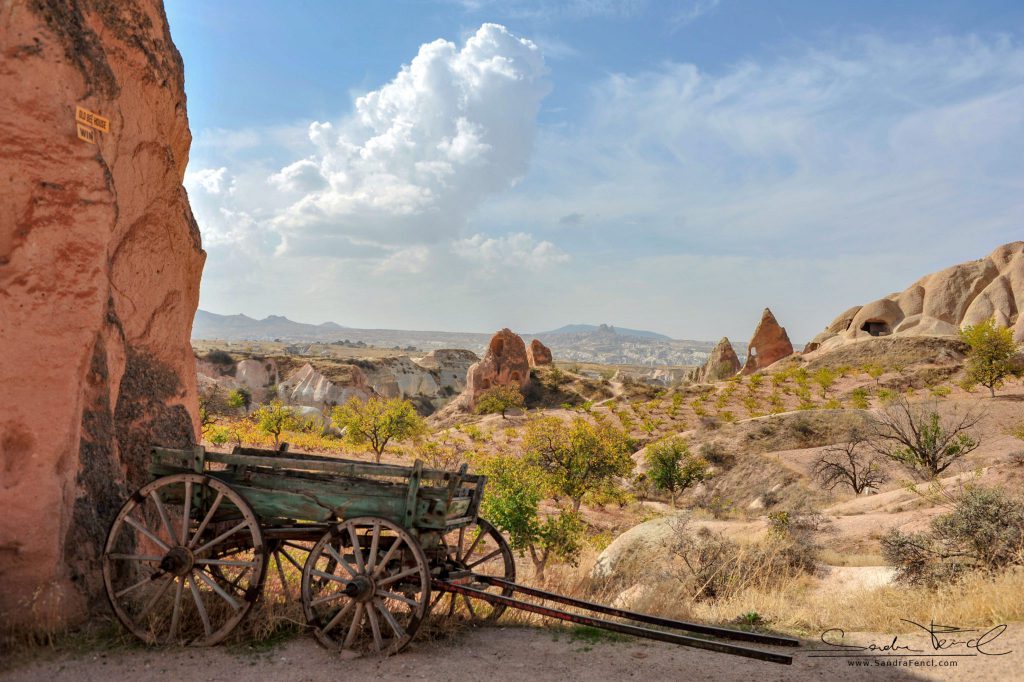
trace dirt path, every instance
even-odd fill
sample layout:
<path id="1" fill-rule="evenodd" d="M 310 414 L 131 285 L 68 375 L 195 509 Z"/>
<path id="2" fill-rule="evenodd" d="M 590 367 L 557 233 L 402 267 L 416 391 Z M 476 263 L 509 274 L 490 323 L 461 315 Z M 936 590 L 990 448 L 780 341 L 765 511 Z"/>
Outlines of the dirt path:
<path id="1" fill-rule="evenodd" d="M 267 650 L 241 650 L 221 646 L 210 649 L 131 649 L 117 652 L 41 655 L 0 675 L 5 682 L 101 682 L 183 680 L 293 680 L 297 682 L 352 680 L 419 680 L 466 682 L 495 682 L 501 680 L 549 681 L 694 680 L 831 680 L 1019 680 L 1024 666 L 1024 623 L 1014 623 L 998 641 L 1003 650 L 1013 650 L 1009 655 L 914 660 L 956 662 L 958 667 L 908 667 L 852 666 L 846 659 L 812 657 L 812 643 L 797 651 L 794 665 L 789 667 L 647 641 L 581 638 L 566 631 L 511 627 L 468 630 L 449 642 L 419 642 L 393 658 L 345 660 L 317 646 L 311 638 L 299 637 Z M 885 641 L 884 636 L 858 635 L 853 642 Z M 912 639 L 914 646 L 921 644 L 920 638 Z"/>

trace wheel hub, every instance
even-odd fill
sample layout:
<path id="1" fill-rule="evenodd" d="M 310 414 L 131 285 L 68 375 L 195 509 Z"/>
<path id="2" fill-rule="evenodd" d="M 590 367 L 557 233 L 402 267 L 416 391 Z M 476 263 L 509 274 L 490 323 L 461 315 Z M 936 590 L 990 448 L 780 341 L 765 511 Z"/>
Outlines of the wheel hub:
<path id="1" fill-rule="evenodd" d="M 375 587 L 371 577 L 364 575 L 359 575 L 346 584 L 344 591 L 346 595 L 360 602 L 366 602 L 370 600 L 375 593 Z"/>
<path id="2" fill-rule="evenodd" d="M 187 548 L 183 546 L 178 546 L 171 549 L 162 559 L 160 563 L 160 569 L 165 572 L 177 576 L 181 576 L 190 572 L 194 563 L 194 558 L 192 552 Z"/>

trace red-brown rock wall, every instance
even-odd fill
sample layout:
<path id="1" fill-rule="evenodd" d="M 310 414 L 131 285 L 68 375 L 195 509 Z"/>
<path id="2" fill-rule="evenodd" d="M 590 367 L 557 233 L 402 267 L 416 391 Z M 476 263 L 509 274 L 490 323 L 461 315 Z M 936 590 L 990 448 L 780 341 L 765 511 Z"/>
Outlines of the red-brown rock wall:
<path id="1" fill-rule="evenodd" d="M 197 423 L 196 377 L 189 339 L 205 255 L 182 183 L 191 139 L 186 115 L 182 62 L 170 36 L 160 0 L 80 1 L 4 2 L 0 17 L 0 245 L 0 447 L 0 623 L 48 628 L 76 621 L 103 598 L 97 558 L 109 523 L 128 490 L 143 482 L 147 448 L 154 442 L 183 447 L 195 442 Z M 96 145 L 77 138 L 76 105 L 110 119 L 110 131 L 96 133 Z"/>

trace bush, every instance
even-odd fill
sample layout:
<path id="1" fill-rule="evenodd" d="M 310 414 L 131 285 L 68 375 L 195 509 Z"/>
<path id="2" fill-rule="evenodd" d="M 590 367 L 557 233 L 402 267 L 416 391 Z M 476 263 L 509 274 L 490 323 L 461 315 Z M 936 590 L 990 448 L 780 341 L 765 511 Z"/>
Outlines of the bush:
<path id="1" fill-rule="evenodd" d="M 691 531 L 685 518 L 672 521 L 673 537 L 666 543 L 670 554 L 676 560 L 672 562 L 671 575 L 682 583 L 686 591 L 694 601 L 726 599 L 752 587 L 766 589 L 777 587 L 795 576 L 815 571 L 814 552 L 816 548 L 804 536 L 770 537 L 758 543 L 740 544 L 704 527 Z"/>
<path id="2" fill-rule="evenodd" d="M 727 451 L 723 445 L 716 441 L 712 441 L 701 445 L 698 450 L 699 456 L 712 465 L 726 469 L 731 468 L 735 463 L 736 458 L 735 455 Z"/>
<path id="3" fill-rule="evenodd" d="M 1009 497 L 1002 489 L 978 487 L 966 491 L 957 502 L 952 512 L 933 519 L 928 532 L 906 533 L 894 528 L 881 540 L 883 557 L 897 570 L 897 581 L 933 586 L 960 578 L 972 572 L 994 573 L 1024 563 L 1024 501 Z"/>
<path id="4" fill-rule="evenodd" d="M 234 365 L 234 360 L 230 354 L 223 350 L 211 350 L 202 358 L 206 361 L 218 365 Z"/>

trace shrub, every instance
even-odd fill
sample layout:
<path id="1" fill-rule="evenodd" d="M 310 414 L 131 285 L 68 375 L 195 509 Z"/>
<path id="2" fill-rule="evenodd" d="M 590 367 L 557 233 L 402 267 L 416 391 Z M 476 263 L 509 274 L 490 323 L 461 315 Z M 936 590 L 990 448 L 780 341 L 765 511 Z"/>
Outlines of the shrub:
<path id="1" fill-rule="evenodd" d="M 858 387 L 851 392 L 850 401 L 852 406 L 857 409 L 868 409 L 870 405 L 870 395 L 867 389 L 863 387 Z"/>
<path id="2" fill-rule="evenodd" d="M 797 575 L 815 570 L 813 543 L 807 543 L 806 537 L 770 537 L 763 541 L 749 544 L 740 544 L 704 527 L 690 531 L 686 518 L 672 520 L 672 537 L 666 544 L 671 557 L 675 559 L 671 565 L 671 575 L 681 583 L 693 601 L 707 601 L 732 597 L 749 588 L 771 589 L 780 585 Z"/>
<path id="3" fill-rule="evenodd" d="M 1020 373 L 1014 358 L 1019 345 L 1014 341 L 1012 328 L 997 326 L 992 318 L 978 324 L 965 327 L 960 333 L 961 339 L 969 345 L 966 369 L 967 376 L 989 389 L 991 396 L 995 397 L 995 390 L 1003 384 L 1006 378 Z"/>
<path id="4" fill-rule="evenodd" d="M 372 397 L 365 401 L 353 397 L 343 405 L 335 407 L 332 412 L 332 420 L 337 427 L 344 430 L 344 435 L 347 442 L 359 446 L 366 445 L 375 455 L 375 461 L 379 463 L 382 455 L 388 444 L 393 441 L 398 442 L 413 438 L 426 432 L 425 422 L 416 412 L 411 402 L 397 398 L 388 400 Z"/>
<path id="5" fill-rule="evenodd" d="M 500 413 L 503 419 L 507 418 L 506 413 L 509 409 L 520 408 L 524 405 L 524 397 L 518 386 L 495 385 L 481 394 L 477 401 L 476 410 L 477 414 L 493 414 Z"/>
<path id="6" fill-rule="evenodd" d="M 734 464 L 736 459 L 734 455 L 726 450 L 725 447 L 716 441 L 702 444 L 698 450 L 699 456 L 710 464 L 726 469 L 731 468 Z"/>
<path id="7" fill-rule="evenodd" d="M 983 416 L 970 412 L 942 417 L 934 406 L 913 405 L 901 397 L 874 418 L 875 433 L 872 440 L 873 446 L 877 452 L 900 463 L 922 478 L 934 478 L 954 463 L 980 446 L 980 441 L 970 433 Z"/>
<path id="8" fill-rule="evenodd" d="M 708 462 L 699 457 L 691 455 L 687 443 L 681 438 L 676 437 L 652 445 L 647 449 L 646 456 L 648 467 L 648 478 L 655 487 L 670 494 L 671 507 L 675 507 L 677 496 L 693 485 L 710 477 Z"/>
<path id="9" fill-rule="evenodd" d="M 584 496 L 616 485 L 616 479 L 630 474 L 634 464 L 630 454 L 630 443 L 625 433 L 613 427 L 604 420 L 591 421 L 581 416 L 576 417 L 568 424 L 554 416 L 535 418 L 526 427 L 524 446 L 528 460 L 547 473 L 556 489 L 573 501 L 573 512 L 578 512 Z"/>
<path id="10" fill-rule="evenodd" d="M 220 365 L 234 365 L 234 360 L 230 354 L 223 350 L 211 350 L 205 355 L 203 359 L 213 364 Z"/>
<path id="11" fill-rule="evenodd" d="M 897 570 L 897 579 L 904 582 L 934 586 L 979 571 L 991 573 L 1024 563 L 1024 501 L 1008 497 L 1001 489 L 978 487 L 966 491 L 958 500 L 952 512 L 933 519 L 927 532 L 905 533 L 897 529 L 891 529 L 881 542 L 883 556 Z"/>

